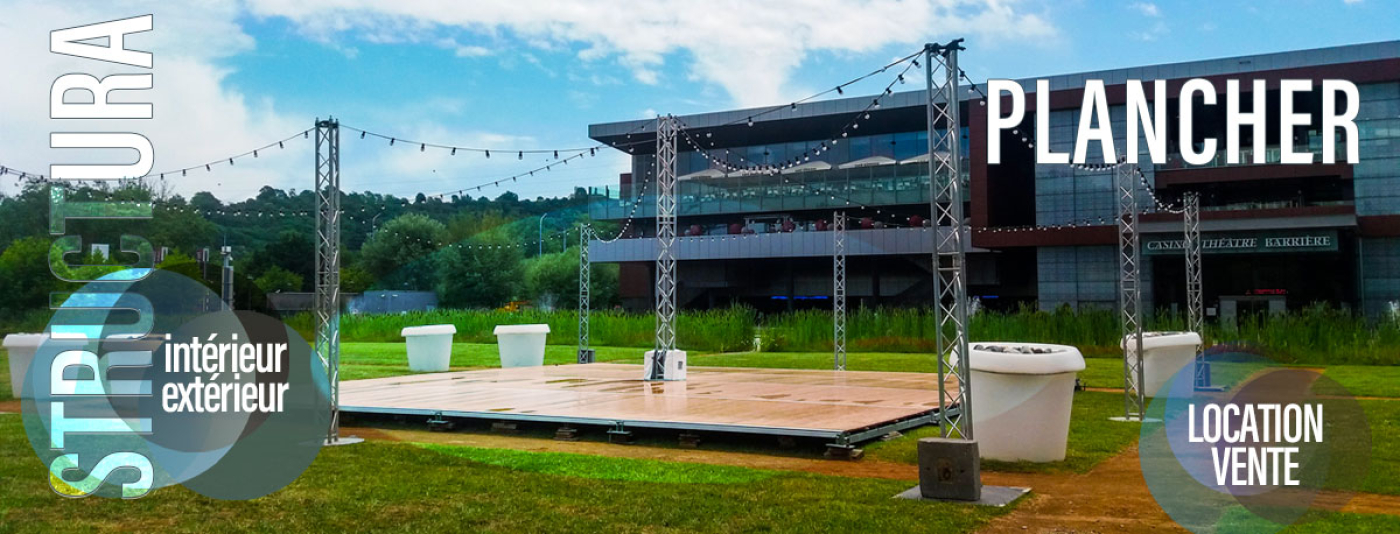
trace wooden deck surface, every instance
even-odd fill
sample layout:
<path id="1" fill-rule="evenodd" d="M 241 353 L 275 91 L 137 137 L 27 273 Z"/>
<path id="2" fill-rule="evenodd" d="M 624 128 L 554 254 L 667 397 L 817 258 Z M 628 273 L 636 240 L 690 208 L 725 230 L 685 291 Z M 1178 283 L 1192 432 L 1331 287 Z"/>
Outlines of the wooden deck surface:
<path id="1" fill-rule="evenodd" d="M 937 410 L 937 375 L 922 373 L 869 372 L 709 367 L 690 367 L 687 382 L 642 382 L 642 365 L 598 363 L 589 364 L 451 372 L 348 381 L 341 384 L 341 407 L 346 412 L 486 414 L 499 419 L 569 418 L 600 422 L 617 421 L 693 425 L 848 432 L 872 427 Z"/>

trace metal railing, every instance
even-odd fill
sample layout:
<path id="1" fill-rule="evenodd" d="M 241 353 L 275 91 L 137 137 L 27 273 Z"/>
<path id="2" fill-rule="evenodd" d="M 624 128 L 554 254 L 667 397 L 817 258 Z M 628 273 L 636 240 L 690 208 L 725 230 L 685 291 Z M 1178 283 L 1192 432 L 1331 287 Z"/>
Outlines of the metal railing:
<path id="1" fill-rule="evenodd" d="M 1209 161 L 1200 165 L 1187 163 L 1179 153 L 1169 154 L 1167 160 L 1164 164 L 1154 165 L 1154 171 L 1173 170 L 1255 165 L 1254 156 L 1255 152 L 1252 147 L 1240 147 L 1238 163 L 1228 163 L 1229 151 L 1225 149 L 1217 150 Z M 1323 163 L 1322 149 L 1320 140 L 1303 146 L 1294 147 L 1296 152 L 1311 152 L 1313 163 Z M 1281 164 L 1282 149 L 1277 144 L 1265 147 L 1263 164 Z M 1343 163 L 1346 159 L 1346 144 L 1338 141 L 1335 145 L 1336 157 L 1334 161 Z"/>
<path id="2" fill-rule="evenodd" d="M 817 170 L 778 175 L 756 174 L 680 180 L 677 185 L 677 208 L 679 216 L 828 209 L 839 209 L 851 207 L 929 203 L 928 165 L 924 164 L 894 164 L 842 169 Z M 632 214 L 632 193 L 627 186 L 620 190 L 609 188 L 597 191 L 590 204 L 589 213 L 595 219 L 620 219 Z M 647 195 L 634 215 L 643 218 L 655 217 L 653 195 Z M 963 188 L 964 201 L 970 198 L 967 188 Z M 967 175 L 964 171 L 963 177 L 966 184 Z"/>

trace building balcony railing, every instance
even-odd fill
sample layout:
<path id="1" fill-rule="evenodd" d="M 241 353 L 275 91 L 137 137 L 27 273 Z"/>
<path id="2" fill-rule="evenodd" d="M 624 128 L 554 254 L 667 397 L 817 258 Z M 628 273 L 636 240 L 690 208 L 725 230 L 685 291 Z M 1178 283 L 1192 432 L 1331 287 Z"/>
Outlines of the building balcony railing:
<path id="1" fill-rule="evenodd" d="M 797 231 L 793 232 L 726 236 L 684 236 L 677 238 L 677 257 L 682 261 L 817 257 L 829 258 L 832 254 L 833 234 L 828 231 Z M 850 256 L 909 255 L 928 255 L 934 252 L 936 243 L 948 243 L 949 239 L 934 239 L 941 233 L 950 231 L 945 227 L 941 228 L 922 227 L 918 228 L 893 228 L 862 230 L 848 230 L 846 236 L 846 253 Z M 653 237 L 644 238 L 622 239 L 610 242 L 596 240 L 590 241 L 590 260 L 599 263 L 657 261 L 657 240 Z M 982 251 L 972 247 L 969 230 L 964 230 L 963 244 L 967 253 Z"/>
<path id="2" fill-rule="evenodd" d="M 679 216 L 783 212 L 865 206 L 879 206 L 928 203 L 930 199 L 927 163 L 877 165 L 844 169 L 816 170 L 775 175 L 765 174 L 741 174 L 680 180 L 677 185 L 677 210 Z M 631 216 L 650 218 L 655 217 L 654 185 L 650 187 L 633 214 L 632 210 L 637 184 L 632 184 L 619 190 L 595 191 L 589 210 L 592 217 L 599 220 L 621 219 Z M 968 188 L 964 186 L 964 201 L 969 198 Z M 969 171 L 963 170 L 965 184 Z"/>
<path id="3" fill-rule="evenodd" d="M 1239 202 L 1217 205 L 1201 205 L 1201 211 L 1250 211 L 1316 207 L 1354 206 L 1354 201 L 1350 200 L 1320 201 L 1288 200 L 1278 201 Z"/>
<path id="4" fill-rule="evenodd" d="M 1217 151 L 1208 162 L 1198 165 L 1187 163 L 1180 154 L 1170 154 L 1166 163 L 1153 166 L 1155 170 L 1160 171 L 1254 165 L 1254 151 L 1252 147 L 1242 147 L 1239 151 L 1238 163 L 1228 163 L 1229 151 L 1224 149 Z M 1322 149 L 1320 141 L 1315 140 L 1304 147 L 1296 147 L 1295 151 L 1305 151 L 1312 154 L 1313 163 L 1323 163 Z M 1274 145 L 1265 147 L 1263 164 L 1280 164 L 1282 151 L 1280 146 Z M 1335 162 L 1346 162 L 1346 144 L 1338 141 L 1335 146 L 1336 152 Z"/>

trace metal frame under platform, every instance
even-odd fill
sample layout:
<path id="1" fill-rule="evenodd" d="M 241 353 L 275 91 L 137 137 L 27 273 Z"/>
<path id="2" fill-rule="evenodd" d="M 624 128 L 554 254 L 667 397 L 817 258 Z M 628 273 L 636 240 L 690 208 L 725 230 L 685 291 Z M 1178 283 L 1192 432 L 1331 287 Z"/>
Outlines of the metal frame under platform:
<path id="1" fill-rule="evenodd" d="M 342 413 L 431 417 L 435 421 L 456 419 L 605 427 L 611 432 L 625 432 L 629 429 L 651 429 L 825 439 L 840 447 L 847 447 L 888 434 L 937 422 L 937 376 L 924 373 L 908 373 L 709 367 L 691 367 L 686 382 L 643 382 L 641 365 L 595 363 L 591 364 L 449 372 L 349 381 L 342 383 Z"/>

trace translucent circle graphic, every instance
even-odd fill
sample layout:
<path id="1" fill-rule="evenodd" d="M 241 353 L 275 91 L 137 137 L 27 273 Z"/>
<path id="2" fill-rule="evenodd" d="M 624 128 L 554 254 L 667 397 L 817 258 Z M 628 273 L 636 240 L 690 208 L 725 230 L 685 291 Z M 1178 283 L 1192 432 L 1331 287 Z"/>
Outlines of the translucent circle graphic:
<path id="1" fill-rule="evenodd" d="M 1189 364 L 1177 371 L 1149 403 L 1147 416 L 1160 421 L 1142 426 L 1139 450 L 1143 475 L 1156 501 L 1178 524 L 1194 532 L 1240 531 L 1276 532 L 1306 519 L 1309 510 L 1339 509 L 1363 483 L 1370 462 L 1371 436 L 1362 406 L 1339 385 L 1316 369 L 1281 366 L 1246 349 L 1213 350 L 1210 367 L 1214 382 L 1229 384 L 1224 391 L 1200 391 L 1196 386 L 1196 365 Z"/>
<path id="2" fill-rule="evenodd" d="M 221 301 L 202 284 L 169 271 L 149 271 L 145 277 L 127 275 L 89 284 L 65 300 L 48 327 L 52 336 L 41 345 L 25 378 L 21 396 L 26 430 L 34 451 L 50 469 L 50 483 L 58 493 L 73 496 L 140 497 L 155 489 L 178 483 L 213 499 L 251 499 L 276 491 L 297 478 L 317 456 L 329 422 L 329 396 L 325 370 L 300 335 L 276 319 L 251 312 L 220 311 Z"/>

